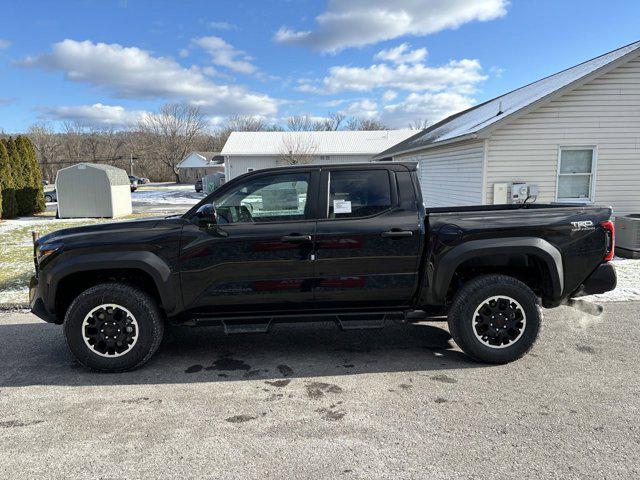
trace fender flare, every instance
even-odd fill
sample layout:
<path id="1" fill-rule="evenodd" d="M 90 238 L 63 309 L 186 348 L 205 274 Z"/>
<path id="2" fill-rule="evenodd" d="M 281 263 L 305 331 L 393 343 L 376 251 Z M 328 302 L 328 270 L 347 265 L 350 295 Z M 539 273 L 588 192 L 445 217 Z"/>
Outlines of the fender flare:
<path id="1" fill-rule="evenodd" d="M 105 269 L 121 269 L 138 270 L 143 272 L 151 277 L 162 299 L 163 308 L 168 312 L 174 311 L 177 306 L 177 301 L 179 294 L 179 289 L 172 285 L 171 270 L 168 264 L 152 252 L 144 251 L 119 251 L 115 252 L 106 252 L 83 254 L 73 258 L 65 258 L 64 262 L 54 266 L 46 275 L 45 279 L 48 290 L 46 298 L 48 302 L 46 306 L 49 311 L 55 311 L 55 302 L 58 285 L 67 276 L 78 272 L 97 271 Z"/>
<path id="2" fill-rule="evenodd" d="M 434 301 L 440 304 L 444 304 L 449 287 L 456 269 L 464 262 L 471 259 L 492 255 L 508 256 L 510 254 L 520 255 L 525 254 L 533 256 L 541 260 L 547 266 L 551 279 L 553 300 L 559 300 L 562 296 L 564 289 L 564 273 L 561 253 L 557 248 L 545 240 L 537 237 L 519 237 L 507 238 L 489 239 L 468 241 L 454 248 L 443 255 L 434 270 L 432 292 Z"/>

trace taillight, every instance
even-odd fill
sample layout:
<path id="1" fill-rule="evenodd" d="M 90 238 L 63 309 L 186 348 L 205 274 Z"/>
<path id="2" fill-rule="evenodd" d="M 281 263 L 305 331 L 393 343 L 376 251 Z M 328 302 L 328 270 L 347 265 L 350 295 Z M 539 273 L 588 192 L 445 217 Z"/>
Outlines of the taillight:
<path id="1" fill-rule="evenodd" d="M 608 220 L 601 223 L 601 225 L 607 233 L 607 238 L 608 242 L 607 243 L 606 254 L 603 260 L 607 262 L 614 258 L 615 242 L 615 229 L 614 225 L 612 221 Z"/>

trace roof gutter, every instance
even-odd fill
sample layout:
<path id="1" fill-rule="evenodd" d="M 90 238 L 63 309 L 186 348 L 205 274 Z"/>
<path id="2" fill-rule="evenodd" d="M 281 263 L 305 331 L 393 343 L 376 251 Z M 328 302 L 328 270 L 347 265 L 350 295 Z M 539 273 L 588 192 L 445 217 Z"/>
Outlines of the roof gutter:
<path id="1" fill-rule="evenodd" d="M 437 147 L 470 140 L 478 139 L 479 137 L 477 133 L 463 135 L 446 140 L 423 145 L 409 149 L 406 149 L 395 152 L 386 153 L 386 151 L 374 156 L 372 160 L 380 160 L 384 158 L 388 158 L 389 156 L 394 157 L 396 156 Z"/>

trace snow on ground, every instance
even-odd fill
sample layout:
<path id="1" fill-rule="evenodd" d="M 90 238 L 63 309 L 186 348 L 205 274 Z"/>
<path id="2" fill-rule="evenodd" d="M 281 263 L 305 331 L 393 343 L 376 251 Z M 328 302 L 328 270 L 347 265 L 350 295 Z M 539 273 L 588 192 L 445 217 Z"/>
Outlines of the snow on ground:
<path id="1" fill-rule="evenodd" d="M 158 204 L 193 205 L 204 198 L 204 194 L 196 192 L 193 185 L 170 184 L 172 185 L 150 186 L 142 186 L 137 191 L 132 193 L 132 202 L 142 204 Z"/>
<path id="2" fill-rule="evenodd" d="M 592 301 L 597 303 L 601 302 L 624 301 L 640 301 L 640 260 L 627 259 L 616 257 L 612 262 L 616 269 L 617 277 L 617 286 L 615 290 L 602 294 L 588 296 L 580 298 L 588 301 Z"/>

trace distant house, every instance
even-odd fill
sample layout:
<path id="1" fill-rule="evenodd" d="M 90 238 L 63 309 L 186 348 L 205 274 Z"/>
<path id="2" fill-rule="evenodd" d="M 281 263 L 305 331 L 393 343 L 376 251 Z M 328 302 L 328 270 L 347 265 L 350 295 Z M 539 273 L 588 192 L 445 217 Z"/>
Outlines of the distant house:
<path id="1" fill-rule="evenodd" d="M 224 165 L 222 165 L 222 158 L 219 152 L 212 152 L 192 151 L 176 166 L 179 173 L 180 183 L 194 183 L 199 179 L 211 173 L 220 172 L 224 171 Z"/>
<path id="2" fill-rule="evenodd" d="M 580 202 L 612 205 L 616 214 L 640 213 L 640 42 L 636 42 L 533 83 L 454 115 L 420 132 L 377 155 L 376 159 L 411 160 L 418 162 L 424 201 L 427 206 L 490 204 L 502 202 L 504 185 L 513 182 L 526 182 L 538 185 L 540 190 L 537 202 Z"/>
<path id="3" fill-rule="evenodd" d="M 416 131 L 408 130 L 385 130 L 381 131 L 323 131 L 301 132 L 232 132 L 221 152 L 225 165 L 225 176 L 227 181 L 235 177 L 253 170 L 298 163 L 330 164 L 354 162 L 368 162 L 378 153 L 411 136 Z"/>

